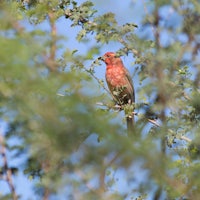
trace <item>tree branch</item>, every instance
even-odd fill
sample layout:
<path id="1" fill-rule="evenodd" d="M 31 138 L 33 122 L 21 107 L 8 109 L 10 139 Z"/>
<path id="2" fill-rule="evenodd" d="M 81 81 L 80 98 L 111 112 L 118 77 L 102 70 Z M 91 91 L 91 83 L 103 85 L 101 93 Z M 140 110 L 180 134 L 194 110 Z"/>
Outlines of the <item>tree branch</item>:
<path id="1" fill-rule="evenodd" d="M 51 40 L 50 51 L 50 55 L 46 58 L 45 59 L 45 63 L 49 69 L 51 71 L 55 71 L 57 67 L 57 64 L 55 60 L 56 58 L 56 39 L 57 31 L 55 21 L 55 14 L 53 10 L 51 11 L 50 11 L 48 15 L 49 19 L 49 21 L 51 29 Z"/>
<path id="2" fill-rule="evenodd" d="M 180 139 L 188 142 L 192 142 L 193 141 L 189 138 L 185 136 L 180 136 Z M 148 120 L 149 122 L 158 127 L 161 127 L 155 120 L 149 119 Z"/>
<path id="3" fill-rule="evenodd" d="M 3 161 L 3 171 L 5 174 L 5 179 L 10 189 L 12 196 L 13 200 L 17 200 L 18 199 L 15 189 L 12 179 L 12 170 L 8 167 L 8 163 L 6 153 L 6 148 L 3 135 L 4 134 L 0 133 L 0 153 L 2 157 Z"/>

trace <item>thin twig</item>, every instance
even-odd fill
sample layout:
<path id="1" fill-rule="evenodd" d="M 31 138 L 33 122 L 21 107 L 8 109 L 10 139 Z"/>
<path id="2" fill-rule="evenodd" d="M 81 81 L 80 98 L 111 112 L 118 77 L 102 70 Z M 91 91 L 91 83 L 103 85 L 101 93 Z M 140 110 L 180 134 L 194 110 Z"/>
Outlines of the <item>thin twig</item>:
<path id="1" fill-rule="evenodd" d="M 149 122 L 158 127 L 161 127 L 155 120 L 149 119 L 148 120 Z M 189 138 L 185 136 L 180 136 L 180 139 L 183 140 L 188 141 L 186 142 L 191 142 L 193 141 Z"/>
<path id="2" fill-rule="evenodd" d="M 149 122 L 158 127 L 160 127 L 160 126 L 155 120 L 149 119 L 148 120 Z"/>
<path id="3" fill-rule="evenodd" d="M 135 56 L 139 56 L 139 52 L 135 49 L 131 48 L 133 47 L 130 48 L 128 44 L 123 38 L 119 38 L 118 41 L 125 46 L 128 50 L 132 51 L 132 52 Z"/>
<path id="4" fill-rule="evenodd" d="M 109 90 L 106 88 L 104 84 L 103 85 L 101 80 L 98 80 L 100 79 L 93 74 L 95 73 L 93 73 L 89 70 L 85 68 L 85 71 L 91 75 L 99 84 L 99 85 L 103 87 L 104 90 L 110 94 Z"/>
<path id="5" fill-rule="evenodd" d="M 191 99 L 184 91 L 183 93 L 183 97 L 187 100 L 191 100 Z"/>
<path id="6" fill-rule="evenodd" d="M 192 142 L 193 141 L 185 136 L 184 136 L 179 137 L 183 140 L 184 140 L 188 142 Z"/>
<path id="7" fill-rule="evenodd" d="M 113 110 L 119 111 L 123 110 L 122 106 L 118 105 L 119 104 L 113 105 L 105 104 L 101 102 L 96 102 L 96 105 L 103 106 L 108 108 L 108 110 L 112 109 Z"/>

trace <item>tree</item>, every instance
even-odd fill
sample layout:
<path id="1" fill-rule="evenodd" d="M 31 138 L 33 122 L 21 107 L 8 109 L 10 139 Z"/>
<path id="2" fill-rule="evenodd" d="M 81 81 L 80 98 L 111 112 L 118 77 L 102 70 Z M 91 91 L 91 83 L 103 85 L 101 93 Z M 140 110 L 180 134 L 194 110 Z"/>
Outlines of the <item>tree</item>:
<path id="1" fill-rule="evenodd" d="M 0 59 L 0 99 L 1 107 L 0 111 L 2 123 L 6 123 L 5 134 L 1 130 L 0 146 L 1 162 L 1 180 L 6 181 L 10 189 L 9 195 L 2 192 L 1 199 L 21 199 L 16 190 L 20 186 L 13 183 L 16 171 L 22 171 L 26 177 L 32 178 L 35 189 L 35 195 L 40 195 L 42 199 L 59 198 L 69 199 L 198 199 L 200 192 L 199 165 L 200 143 L 199 133 L 200 107 L 200 100 L 199 87 L 200 83 L 199 36 L 200 5 L 195 1 L 149 1 L 143 4 L 143 17 L 139 26 L 133 22 L 120 25 L 112 12 L 100 15 L 95 4 L 90 1 L 81 2 L 70 0 L 52 1 L 39 1 L 35 0 L 21 1 L 7 0 L 0 4 L 0 42 L 1 46 Z M 135 114 L 137 119 L 135 123 L 135 131 L 128 137 L 121 112 L 117 112 L 103 81 L 96 72 L 99 66 L 103 65 L 98 58 L 103 46 L 114 42 L 120 44 L 117 52 L 122 58 L 127 56 L 134 61 L 132 65 L 139 81 L 136 92 Z M 64 17 L 71 26 L 65 27 L 66 38 L 71 29 L 77 28 L 76 40 L 87 45 L 94 41 L 87 51 L 81 53 L 78 45 L 70 46 L 66 49 L 64 45 L 67 39 L 58 34 L 57 27 L 59 20 Z M 24 163 L 17 165 L 13 162 L 17 158 L 24 158 Z M 138 3 L 133 1 L 133 7 Z M 123 183 L 127 186 L 125 190 Z"/>

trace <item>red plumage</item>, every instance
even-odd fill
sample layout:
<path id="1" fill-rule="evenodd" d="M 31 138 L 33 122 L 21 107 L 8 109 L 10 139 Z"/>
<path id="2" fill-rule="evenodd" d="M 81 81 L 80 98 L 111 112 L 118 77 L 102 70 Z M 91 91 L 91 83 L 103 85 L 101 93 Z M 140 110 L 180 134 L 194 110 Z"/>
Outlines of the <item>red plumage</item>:
<path id="1" fill-rule="evenodd" d="M 103 59 L 106 65 L 106 81 L 109 89 L 114 99 L 119 105 L 123 105 L 130 104 L 130 105 L 135 102 L 135 98 L 134 91 L 133 83 L 129 72 L 128 71 L 124 66 L 122 61 L 121 58 L 117 57 L 115 53 L 112 52 L 108 52 L 104 54 Z M 129 129 L 133 127 L 133 117 L 128 116 L 127 119 L 127 123 L 128 129 Z"/>

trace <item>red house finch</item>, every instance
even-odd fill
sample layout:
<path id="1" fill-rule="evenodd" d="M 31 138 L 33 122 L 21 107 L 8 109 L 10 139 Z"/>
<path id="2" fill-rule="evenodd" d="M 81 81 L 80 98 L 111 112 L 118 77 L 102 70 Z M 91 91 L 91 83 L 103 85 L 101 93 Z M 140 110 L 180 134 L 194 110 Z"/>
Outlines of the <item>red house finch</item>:
<path id="1" fill-rule="evenodd" d="M 108 52 L 104 54 L 103 59 L 106 65 L 106 81 L 109 89 L 115 101 L 121 106 L 132 105 L 135 101 L 134 89 L 132 80 L 130 74 L 126 68 L 125 68 L 121 59 L 122 58 L 117 57 L 115 53 L 112 52 Z M 125 111 L 128 131 L 130 131 L 133 127 L 133 122 L 134 122 L 132 113 L 133 109 L 131 110 L 131 114 L 130 116 L 130 111 L 126 112 L 126 109 Z"/>

